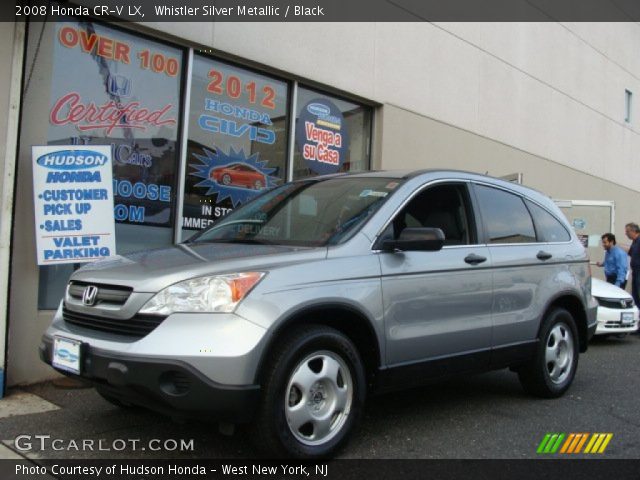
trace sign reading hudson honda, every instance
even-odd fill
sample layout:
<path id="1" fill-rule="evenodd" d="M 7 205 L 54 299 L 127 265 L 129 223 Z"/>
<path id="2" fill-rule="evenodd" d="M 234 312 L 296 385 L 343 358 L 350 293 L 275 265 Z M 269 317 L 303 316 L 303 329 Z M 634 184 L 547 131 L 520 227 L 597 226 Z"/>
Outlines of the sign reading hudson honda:
<path id="1" fill-rule="evenodd" d="M 88 262 L 115 255 L 115 246 L 111 151 L 111 146 L 36 146 L 32 147 L 34 196 L 38 265 L 45 265 Z"/>

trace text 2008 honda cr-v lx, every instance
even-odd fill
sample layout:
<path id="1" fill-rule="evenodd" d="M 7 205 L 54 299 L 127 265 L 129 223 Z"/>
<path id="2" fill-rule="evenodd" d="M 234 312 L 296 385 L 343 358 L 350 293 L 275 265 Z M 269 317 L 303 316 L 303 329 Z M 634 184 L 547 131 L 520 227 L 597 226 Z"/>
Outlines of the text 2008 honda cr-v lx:
<path id="1" fill-rule="evenodd" d="M 596 304 L 590 294 L 590 274 L 585 250 L 552 200 L 535 191 L 489 177 L 454 171 L 379 172 L 321 177 L 285 184 L 257 197 L 186 242 L 167 249 L 145 251 L 91 264 L 73 273 L 64 298 L 41 344 L 41 358 L 58 370 L 91 381 L 101 395 L 113 403 L 142 405 L 175 416 L 183 415 L 254 424 L 258 443 L 271 449 L 271 454 L 306 457 L 327 456 L 342 444 L 357 423 L 367 394 L 416 385 L 446 375 L 509 367 L 517 373 L 525 390 L 541 397 L 559 397 L 569 388 L 577 369 L 579 352 L 583 352 L 596 327 Z"/>

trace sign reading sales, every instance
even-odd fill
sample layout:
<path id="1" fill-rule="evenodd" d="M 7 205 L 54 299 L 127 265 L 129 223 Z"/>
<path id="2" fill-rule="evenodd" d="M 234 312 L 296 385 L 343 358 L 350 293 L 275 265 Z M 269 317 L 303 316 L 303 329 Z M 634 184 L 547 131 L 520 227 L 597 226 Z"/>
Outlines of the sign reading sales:
<path id="1" fill-rule="evenodd" d="M 32 146 L 34 196 L 38 265 L 45 265 L 88 262 L 115 255 L 115 245 L 112 180 L 111 146 L 57 146 Z"/>

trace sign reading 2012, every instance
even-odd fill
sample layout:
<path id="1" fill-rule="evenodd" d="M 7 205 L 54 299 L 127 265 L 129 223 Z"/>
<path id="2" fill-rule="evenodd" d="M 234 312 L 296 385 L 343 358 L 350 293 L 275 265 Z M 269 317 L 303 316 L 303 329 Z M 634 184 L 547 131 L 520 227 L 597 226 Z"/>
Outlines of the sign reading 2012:
<path id="1" fill-rule="evenodd" d="M 111 150 L 110 146 L 32 146 L 36 242 L 39 265 L 88 262 L 115 255 L 115 246 L 112 181 Z"/>

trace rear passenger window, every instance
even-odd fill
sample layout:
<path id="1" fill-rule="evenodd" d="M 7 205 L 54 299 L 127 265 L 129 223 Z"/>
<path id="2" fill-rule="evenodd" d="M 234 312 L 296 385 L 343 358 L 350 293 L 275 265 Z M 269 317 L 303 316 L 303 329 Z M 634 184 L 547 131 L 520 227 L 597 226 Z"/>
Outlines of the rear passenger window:
<path id="1" fill-rule="evenodd" d="M 531 243 L 536 242 L 535 232 L 531 216 L 522 199 L 518 196 L 502 190 L 481 185 L 476 185 L 476 190 L 484 223 L 486 227 L 486 232 L 489 237 L 488 243 Z"/>
<path id="2" fill-rule="evenodd" d="M 570 234 L 560 222 L 555 217 L 545 210 L 537 205 L 527 200 L 526 203 L 530 211 L 533 218 L 538 236 L 538 240 L 542 242 L 565 242 L 570 240 Z"/>

